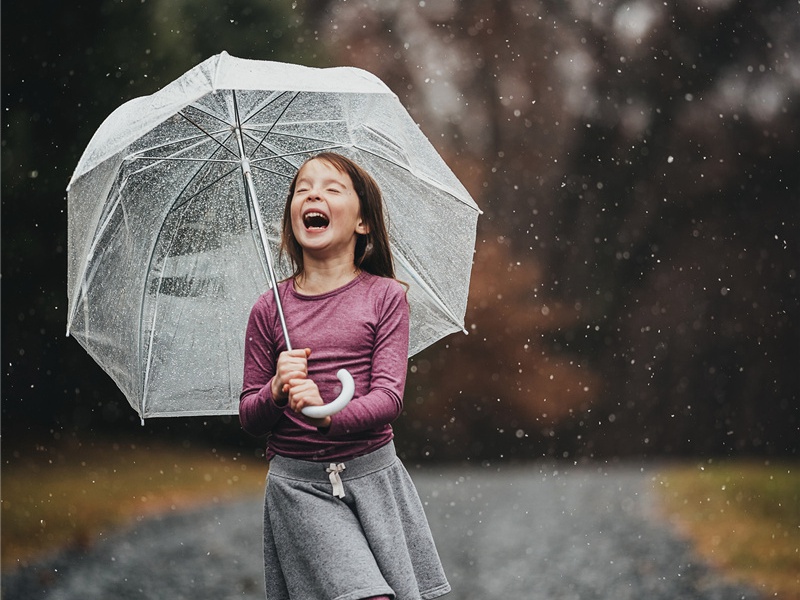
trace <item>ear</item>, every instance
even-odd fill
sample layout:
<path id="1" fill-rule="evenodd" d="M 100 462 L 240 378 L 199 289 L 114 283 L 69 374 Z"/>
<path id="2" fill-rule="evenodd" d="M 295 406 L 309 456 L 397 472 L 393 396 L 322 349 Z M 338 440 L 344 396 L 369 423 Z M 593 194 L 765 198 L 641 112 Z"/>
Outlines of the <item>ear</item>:
<path id="1" fill-rule="evenodd" d="M 360 218 L 356 226 L 355 231 L 358 235 L 359 234 L 365 235 L 369 233 L 369 226 L 361 219 Z"/>

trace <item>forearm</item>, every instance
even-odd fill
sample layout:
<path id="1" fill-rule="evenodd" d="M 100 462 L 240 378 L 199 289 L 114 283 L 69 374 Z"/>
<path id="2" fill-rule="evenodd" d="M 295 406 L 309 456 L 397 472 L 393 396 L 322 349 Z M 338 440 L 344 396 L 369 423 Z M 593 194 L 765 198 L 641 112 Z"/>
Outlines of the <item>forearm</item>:
<path id="1" fill-rule="evenodd" d="M 253 436 L 261 436 L 270 432 L 284 413 L 285 399 L 277 399 L 271 387 L 276 370 L 277 355 L 272 342 L 271 331 L 265 316 L 268 311 L 263 302 L 263 296 L 254 306 L 251 312 L 245 335 L 243 385 L 240 396 L 239 413 L 240 422 L 244 430 Z"/>
<path id="2" fill-rule="evenodd" d="M 376 429 L 394 421 L 400 414 L 403 408 L 402 397 L 390 389 L 377 388 L 372 390 L 364 396 L 354 399 L 340 412 L 333 416 L 330 426 L 325 432 L 328 436 L 341 436 Z"/>
<path id="3" fill-rule="evenodd" d="M 258 386 L 259 385 L 246 386 L 240 396 L 239 413 L 240 424 L 247 433 L 258 437 L 269 433 L 283 414 L 286 407 L 286 402 L 276 402 L 272 395 L 269 381 L 266 385 Z"/>

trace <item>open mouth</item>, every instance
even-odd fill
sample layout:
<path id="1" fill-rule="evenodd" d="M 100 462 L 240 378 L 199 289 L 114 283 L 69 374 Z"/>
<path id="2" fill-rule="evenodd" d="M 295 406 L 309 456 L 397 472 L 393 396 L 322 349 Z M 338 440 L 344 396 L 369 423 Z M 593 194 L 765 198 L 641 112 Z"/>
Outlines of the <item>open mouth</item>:
<path id="1" fill-rule="evenodd" d="M 310 211 L 303 216 L 304 226 L 308 229 L 316 229 L 318 230 L 327 228 L 329 224 L 329 218 L 321 212 L 314 211 Z"/>

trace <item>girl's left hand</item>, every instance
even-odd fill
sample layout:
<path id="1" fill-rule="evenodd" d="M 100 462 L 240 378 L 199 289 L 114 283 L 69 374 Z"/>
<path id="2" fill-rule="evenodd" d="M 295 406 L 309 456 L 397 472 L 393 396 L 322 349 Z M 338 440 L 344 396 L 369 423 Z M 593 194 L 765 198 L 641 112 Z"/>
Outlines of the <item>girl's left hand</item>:
<path id="1" fill-rule="evenodd" d="M 307 406 L 319 406 L 324 404 L 316 384 L 313 380 L 305 378 L 298 378 L 289 380 L 288 401 L 289 408 L 299 415 L 310 424 L 319 428 L 326 428 L 330 426 L 331 420 L 330 416 L 322 418 L 313 418 L 305 416 L 301 410 Z"/>

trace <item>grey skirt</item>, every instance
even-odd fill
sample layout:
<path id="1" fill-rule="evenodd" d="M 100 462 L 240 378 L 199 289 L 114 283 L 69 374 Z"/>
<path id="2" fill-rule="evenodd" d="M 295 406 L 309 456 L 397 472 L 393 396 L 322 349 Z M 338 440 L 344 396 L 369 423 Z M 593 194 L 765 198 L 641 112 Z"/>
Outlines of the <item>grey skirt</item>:
<path id="1" fill-rule="evenodd" d="M 266 592 L 267 600 L 357 600 L 385 594 L 399 600 L 414 600 L 435 598 L 450 592 L 418 494 L 406 470 L 396 455 L 393 442 L 369 454 L 338 464 L 309 462 L 277 456 L 271 460 L 266 487 L 264 528 L 264 549 Z"/>

